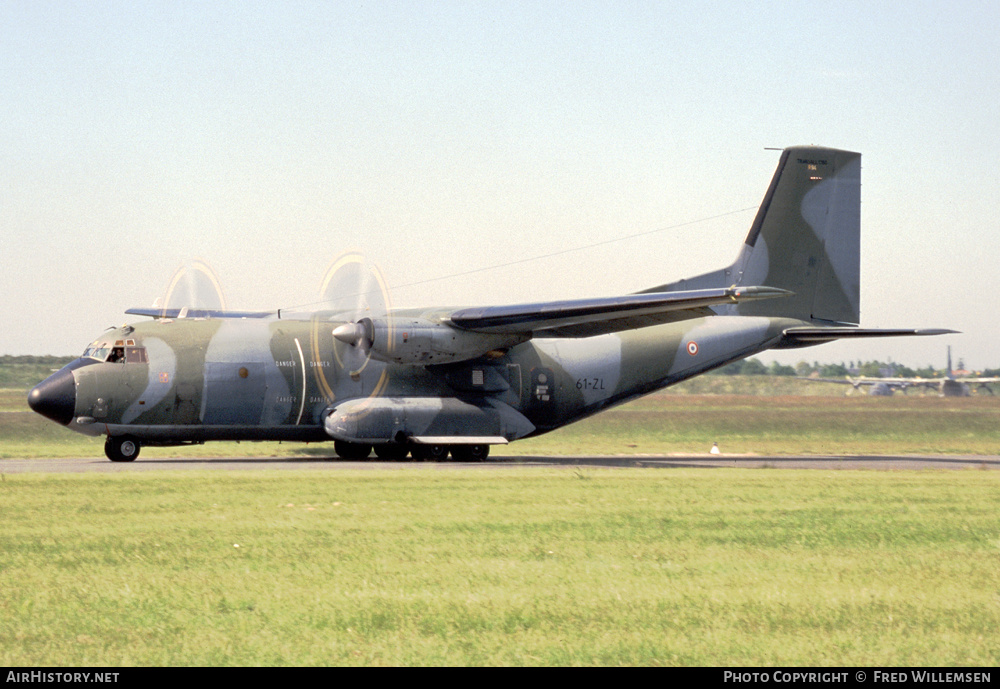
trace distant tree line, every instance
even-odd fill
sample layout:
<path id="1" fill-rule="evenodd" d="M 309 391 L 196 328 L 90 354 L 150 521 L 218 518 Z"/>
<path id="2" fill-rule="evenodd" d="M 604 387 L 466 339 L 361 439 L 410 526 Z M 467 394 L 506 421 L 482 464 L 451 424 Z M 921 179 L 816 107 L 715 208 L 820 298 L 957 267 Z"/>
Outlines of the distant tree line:
<path id="1" fill-rule="evenodd" d="M 30 388 L 47 377 L 54 371 L 72 361 L 76 357 L 70 356 L 36 356 L 30 355 L 22 356 L 0 355 L 0 388 Z"/>
<path id="2" fill-rule="evenodd" d="M 711 374 L 720 375 L 759 375 L 808 377 L 814 375 L 833 378 L 849 376 L 880 377 L 917 377 L 928 378 L 943 377 L 948 373 L 945 367 L 937 369 L 929 365 L 919 368 L 912 368 L 898 363 L 877 361 L 828 363 L 800 361 L 794 366 L 784 365 L 775 361 L 768 366 L 755 357 L 745 360 L 737 361 L 715 370 Z M 1000 376 L 1000 369 L 987 369 L 974 375 L 986 377 Z M 960 359 L 955 369 L 964 370 L 964 362 Z"/>
<path id="3" fill-rule="evenodd" d="M 0 366 L 6 367 L 12 365 L 55 365 L 62 366 L 76 358 L 75 356 L 29 355 L 18 356 L 10 355 L 0 355 Z"/>
<path id="4" fill-rule="evenodd" d="M 764 375 L 793 376 L 797 375 L 795 367 L 780 364 L 776 361 L 767 366 L 757 358 L 750 358 L 743 360 L 737 361 L 715 370 L 709 373 L 713 375 Z"/>

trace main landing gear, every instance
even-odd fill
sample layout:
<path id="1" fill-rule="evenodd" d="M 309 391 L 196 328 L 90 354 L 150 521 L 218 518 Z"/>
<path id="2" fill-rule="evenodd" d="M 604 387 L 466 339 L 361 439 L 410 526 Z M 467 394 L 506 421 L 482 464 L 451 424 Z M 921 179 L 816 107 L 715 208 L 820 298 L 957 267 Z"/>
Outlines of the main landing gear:
<path id="1" fill-rule="evenodd" d="M 417 461 L 447 461 L 450 453 L 451 460 L 463 462 L 481 462 L 488 458 L 490 445 L 450 445 L 391 443 L 372 445 L 336 441 L 334 445 L 336 454 L 343 459 L 358 460 L 367 459 L 373 451 L 378 458 L 385 461 L 401 461 L 410 456 Z M 138 457 L 141 447 L 139 439 L 128 435 L 107 437 L 104 448 L 106 456 L 113 462 L 132 462 Z"/>
<path id="2" fill-rule="evenodd" d="M 108 436 L 105 443 L 105 454 L 112 462 L 130 462 L 134 460 L 138 457 L 141 447 L 139 440 L 130 436 L 120 436 L 116 437 Z"/>

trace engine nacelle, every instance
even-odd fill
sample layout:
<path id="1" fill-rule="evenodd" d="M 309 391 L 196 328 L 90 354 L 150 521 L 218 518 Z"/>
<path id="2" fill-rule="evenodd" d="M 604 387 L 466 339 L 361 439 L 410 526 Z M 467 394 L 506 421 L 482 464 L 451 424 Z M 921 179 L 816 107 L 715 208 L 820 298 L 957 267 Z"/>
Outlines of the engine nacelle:
<path id="1" fill-rule="evenodd" d="M 340 341 L 363 349 L 376 359 L 387 362 L 409 365 L 425 365 L 451 363 L 474 359 L 493 351 L 501 351 L 531 339 L 529 334 L 500 334 L 482 333 L 458 329 L 440 321 L 420 318 L 395 317 L 374 319 L 364 318 L 356 322 L 342 325 L 333 331 L 334 337 Z"/>

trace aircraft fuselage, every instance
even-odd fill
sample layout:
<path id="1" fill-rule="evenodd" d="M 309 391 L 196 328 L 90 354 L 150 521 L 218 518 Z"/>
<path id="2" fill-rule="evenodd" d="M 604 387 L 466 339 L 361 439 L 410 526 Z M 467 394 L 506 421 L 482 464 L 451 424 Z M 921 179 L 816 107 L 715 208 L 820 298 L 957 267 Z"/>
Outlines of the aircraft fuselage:
<path id="1" fill-rule="evenodd" d="M 357 401 L 455 399 L 461 404 L 499 412 L 499 424 L 487 435 L 501 435 L 510 440 L 549 431 L 601 410 L 763 350 L 780 340 L 783 329 L 800 323 L 795 320 L 718 316 L 581 339 L 536 339 L 468 361 L 425 365 L 401 365 L 363 357 L 331 335 L 344 321 L 315 316 L 309 320 L 263 319 L 193 319 L 155 320 L 104 333 L 83 356 L 38 386 L 41 391 L 61 385 L 60 405 L 56 414 L 39 411 L 76 431 L 90 435 L 131 436 L 151 445 L 217 440 L 332 440 L 323 420 L 341 405 Z M 400 440 L 412 433 L 430 431 L 401 427 L 374 442 Z"/>

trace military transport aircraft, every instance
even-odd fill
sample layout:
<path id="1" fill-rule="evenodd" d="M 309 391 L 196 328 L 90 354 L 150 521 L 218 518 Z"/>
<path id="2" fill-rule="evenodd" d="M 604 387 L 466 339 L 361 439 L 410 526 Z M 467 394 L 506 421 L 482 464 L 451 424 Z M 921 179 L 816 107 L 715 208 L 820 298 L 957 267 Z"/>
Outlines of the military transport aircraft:
<path id="1" fill-rule="evenodd" d="M 906 391 L 913 388 L 936 389 L 940 397 L 962 397 L 971 395 L 973 389 L 984 391 L 990 395 L 994 394 L 991 385 L 1000 384 L 1000 377 L 959 377 L 953 374 L 950 345 L 947 350 L 947 372 L 944 378 L 896 377 L 877 378 L 861 376 L 842 379 L 816 378 L 805 378 L 811 382 L 828 382 L 853 385 L 854 391 L 867 388 L 869 396 L 890 396 L 897 390 Z"/>
<path id="2" fill-rule="evenodd" d="M 843 338 L 944 334 L 950 330 L 868 329 L 859 327 L 860 233 L 860 153 L 808 146 L 785 149 L 743 246 L 731 266 L 624 296 L 488 307 L 384 309 L 377 311 L 245 312 L 195 308 L 129 309 L 128 314 L 153 318 L 103 333 L 80 357 L 39 384 L 28 394 L 31 409 L 79 433 L 106 436 L 105 453 L 113 461 L 134 461 L 142 446 L 181 445 L 216 440 L 333 441 L 338 456 L 431 459 L 485 459 L 491 446 L 544 433 L 626 401 L 768 349 L 806 347 Z"/>

